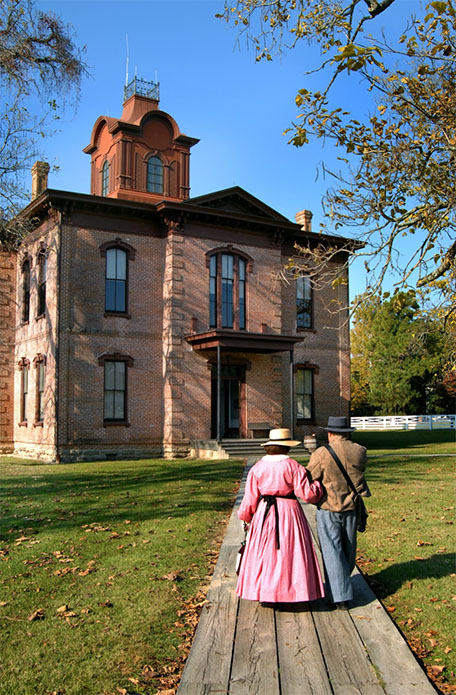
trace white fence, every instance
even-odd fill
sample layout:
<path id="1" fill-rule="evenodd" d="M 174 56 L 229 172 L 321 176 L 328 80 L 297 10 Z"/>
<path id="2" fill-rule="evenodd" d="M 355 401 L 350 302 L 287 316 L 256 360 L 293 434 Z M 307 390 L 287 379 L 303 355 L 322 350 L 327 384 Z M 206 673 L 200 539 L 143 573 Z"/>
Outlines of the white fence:
<path id="1" fill-rule="evenodd" d="M 363 430 L 419 430 L 456 429 L 456 415 L 420 415 L 396 416 L 351 417 L 351 426 Z"/>

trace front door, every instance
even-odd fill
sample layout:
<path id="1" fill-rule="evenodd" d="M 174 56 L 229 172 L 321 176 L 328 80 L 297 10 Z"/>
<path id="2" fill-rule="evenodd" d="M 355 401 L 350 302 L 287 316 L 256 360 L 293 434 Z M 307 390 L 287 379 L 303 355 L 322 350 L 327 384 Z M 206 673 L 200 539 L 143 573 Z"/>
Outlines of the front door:
<path id="1" fill-rule="evenodd" d="M 241 418 L 241 387 L 243 382 L 243 378 L 244 369 L 236 365 L 221 365 L 220 422 L 220 434 L 222 438 L 236 438 L 240 437 Z M 217 435 L 217 367 L 213 366 L 212 370 L 211 387 L 211 414 L 212 430 L 211 435 L 214 439 Z"/>

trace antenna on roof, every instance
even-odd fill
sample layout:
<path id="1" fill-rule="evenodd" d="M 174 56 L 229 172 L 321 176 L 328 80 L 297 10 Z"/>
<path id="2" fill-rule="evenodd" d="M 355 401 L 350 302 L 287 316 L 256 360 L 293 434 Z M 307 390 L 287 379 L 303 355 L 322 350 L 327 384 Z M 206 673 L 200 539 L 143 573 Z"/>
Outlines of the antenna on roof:
<path id="1" fill-rule="evenodd" d="M 129 86 L 128 85 L 128 81 L 129 63 L 129 51 L 128 38 L 128 34 L 126 34 L 126 78 L 125 87 Z"/>

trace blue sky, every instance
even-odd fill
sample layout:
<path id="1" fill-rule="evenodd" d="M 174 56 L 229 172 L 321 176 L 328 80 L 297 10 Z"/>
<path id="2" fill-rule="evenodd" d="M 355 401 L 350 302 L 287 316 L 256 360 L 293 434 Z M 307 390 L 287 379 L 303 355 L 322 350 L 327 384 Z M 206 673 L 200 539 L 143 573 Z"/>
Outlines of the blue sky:
<path id="1" fill-rule="evenodd" d="M 236 185 L 240 186 L 292 220 L 297 210 L 308 209 L 314 213 L 313 229 L 317 230 L 322 219 L 321 198 L 328 184 L 317 172 L 321 160 L 333 165 L 337 154 L 331 145 L 322 146 L 320 141 L 299 149 L 288 144 L 284 131 L 296 117 L 295 95 L 303 85 L 317 88 L 319 75 L 304 76 L 316 55 L 303 46 L 285 54 L 271 62 L 255 62 L 254 53 L 236 31 L 214 15 L 223 10 L 223 0 L 37 0 L 40 9 L 53 11 L 74 28 L 78 44 L 86 46 L 90 76 L 83 80 L 79 104 L 67 108 L 59 124 L 60 132 L 44 143 L 44 157 L 60 170 L 49 177 L 49 187 L 86 193 L 90 190 L 90 157 L 81 151 L 89 142 L 93 125 L 100 115 L 120 117 L 126 76 L 128 41 L 129 75 L 160 81 L 160 108 L 174 117 L 183 133 L 201 140 L 192 150 L 191 167 L 191 195 L 195 196 Z M 365 107 L 365 91 L 354 82 L 343 96 L 362 114 Z M 365 278 L 362 263 L 353 265 L 350 275 L 351 297 L 364 290 Z M 397 14 L 406 16 L 416 0 L 399 0 Z"/>

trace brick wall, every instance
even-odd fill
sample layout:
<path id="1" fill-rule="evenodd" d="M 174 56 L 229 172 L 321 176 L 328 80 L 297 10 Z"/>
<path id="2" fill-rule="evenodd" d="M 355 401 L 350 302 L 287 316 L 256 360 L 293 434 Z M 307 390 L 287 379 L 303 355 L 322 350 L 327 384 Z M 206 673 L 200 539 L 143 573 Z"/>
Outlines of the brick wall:
<path id="1" fill-rule="evenodd" d="M 16 271 L 17 259 L 15 254 L 0 252 L 0 453 L 7 453 L 12 451 L 14 434 L 13 429 L 14 407 L 14 325 L 16 310 L 15 300 L 16 296 Z"/>

